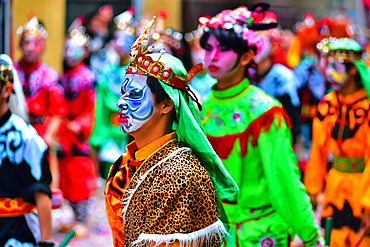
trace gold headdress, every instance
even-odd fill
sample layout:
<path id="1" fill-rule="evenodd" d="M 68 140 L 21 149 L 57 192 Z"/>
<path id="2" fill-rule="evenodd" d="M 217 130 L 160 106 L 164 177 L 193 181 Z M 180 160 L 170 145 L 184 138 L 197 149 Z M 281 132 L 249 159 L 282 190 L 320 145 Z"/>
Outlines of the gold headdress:
<path id="1" fill-rule="evenodd" d="M 165 64 L 165 61 L 160 61 L 161 57 L 167 52 L 163 48 L 160 52 L 160 56 L 156 62 L 151 56 L 147 55 L 148 52 L 152 52 L 154 50 L 154 46 L 149 46 L 145 52 L 144 50 L 148 44 L 148 39 L 151 30 L 154 24 L 155 18 L 154 16 L 142 33 L 130 48 L 130 54 L 131 60 L 130 64 L 127 69 L 127 74 L 140 74 L 148 76 L 152 76 L 160 80 L 169 86 L 174 87 L 179 89 L 183 89 L 189 92 L 188 86 L 190 81 L 196 74 L 204 69 L 202 62 L 196 65 L 188 72 L 188 76 L 186 78 L 175 73 L 171 67 Z"/>

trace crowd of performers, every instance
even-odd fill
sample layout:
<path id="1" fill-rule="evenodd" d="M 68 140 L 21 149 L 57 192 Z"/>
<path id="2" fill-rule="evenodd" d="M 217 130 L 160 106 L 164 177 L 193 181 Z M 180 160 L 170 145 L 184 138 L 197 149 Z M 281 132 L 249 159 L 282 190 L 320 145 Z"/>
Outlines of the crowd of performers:
<path id="1" fill-rule="evenodd" d="M 0 56 L 0 225 L 0 246 L 54 246 L 51 229 L 52 187 L 60 189 L 74 212 L 75 222 L 72 226 L 80 237 L 90 232 L 86 220 L 87 199 L 93 196 L 99 176 L 106 179 L 105 196 L 106 212 L 115 246 L 291 246 L 331 246 L 370 246 L 370 170 L 368 164 L 370 157 L 370 72 L 367 66 L 363 39 L 347 17 L 316 19 L 308 13 L 303 22 L 295 24 L 295 33 L 279 28 L 276 15 L 269 10 L 269 4 L 258 4 L 249 8 L 241 6 L 233 10 L 224 10 L 213 17 L 203 16 L 199 18 L 199 28 L 187 34 L 165 27 L 166 10 L 159 10 L 156 18 L 147 16 L 135 21 L 133 7 L 113 18 L 112 6 L 105 5 L 84 24 L 84 18 L 78 17 L 68 29 L 63 50 L 63 71 L 59 74 L 42 60 L 48 33 L 35 15 L 18 30 L 21 59 L 13 62 L 5 53 Z M 333 227 L 325 240 L 322 229 L 329 220 Z"/>

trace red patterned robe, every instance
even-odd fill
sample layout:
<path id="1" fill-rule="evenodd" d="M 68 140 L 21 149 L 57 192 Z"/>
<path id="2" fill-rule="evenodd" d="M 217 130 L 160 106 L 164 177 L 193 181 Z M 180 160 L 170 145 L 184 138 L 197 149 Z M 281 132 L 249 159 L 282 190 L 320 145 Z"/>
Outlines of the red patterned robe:
<path id="1" fill-rule="evenodd" d="M 39 134 L 43 137 L 50 123 L 51 117 L 56 116 L 64 116 L 67 112 L 67 107 L 66 107 L 63 95 L 64 95 L 62 87 L 58 83 L 58 75 L 56 71 L 47 64 L 41 61 L 31 66 L 29 66 L 22 60 L 18 62 L 14 62 L 14 66 L 18 73 L 20 81 L 22 85 L 29 111 L 30 122 Z"/>

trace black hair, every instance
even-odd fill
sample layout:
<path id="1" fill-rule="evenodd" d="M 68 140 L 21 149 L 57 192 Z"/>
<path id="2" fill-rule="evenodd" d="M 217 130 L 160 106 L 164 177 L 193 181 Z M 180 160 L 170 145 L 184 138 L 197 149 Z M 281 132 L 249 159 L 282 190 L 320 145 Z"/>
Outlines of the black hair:
<path id="1" fill-rule="evenodd" d="M 150 76 L 147 79 L 147 84 L 149 87 L 151 91 L 155 96 L 156 102 L 156 104 L 163 102 L 165 99 L 170 98 L 161 85 L 157 78 Z"/>
<path id="2" fill-rule="evenodd" d="M 206 47 L 206 44 L 210 36 L 213 35 L 215 36 L 219 43 L 229 49 L 231 49 L 238 54 L 238 58 L 235 65 L 236 66 L 239 62 L 243 54 L 248 51 L 251 50 L 256 54 L 257 48 L 255 45 L 249 46 L 247 42 L 241 38 L 231 29 L 225 30 L 220 27 L 216 29 L 211 28 L 208 32 L 204 32 L 201 38 L 200 39 L 200 44 L 203 49 L 207 48 Z M 248 75 L 247 70 L 253 65 L 256 63 L 252 60 L 245 68 L 245 75 Z"/>
<path id="3" fill-rule="evenodd" d="M 248 43 L 237 35 L 233 30 L 233 29 L 226 30 L 219 27 L 219 28 L 215 29 L 211 28 L 208 32 L 204 32 L 200 40 L 200 44 L 203 49 L 205 49 L 206 43 L 210 36 L 214 35 L 221 45 L 225 46 L 230 49 L 234 51 L 241 57 L 243 54 L 251 49 L 256 53 L 257 48 L 253 45 L 248 47 Z"/>

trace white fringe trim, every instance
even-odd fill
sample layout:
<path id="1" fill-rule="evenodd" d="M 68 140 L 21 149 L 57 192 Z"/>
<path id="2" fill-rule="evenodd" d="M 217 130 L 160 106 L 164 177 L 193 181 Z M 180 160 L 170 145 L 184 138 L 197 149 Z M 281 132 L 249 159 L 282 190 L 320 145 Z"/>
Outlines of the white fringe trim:
<path id="1" fill-rule="evenodd" d="M 189 152 L 192 150 L 189 148 L 179 148 L 172 153 L 168 156 L 153 166 L 147 171 L 143 174 L 137 174 L 139 175 L 130 182 L 132 183 L 136 183 L 136 185 L 135 189 L 130 189 L 123 191 L 129 195 L 127 198 L 121 199 L 121 204 L 125 206 L 122 208 L 121 213 L 123 217 L 123 227 L 125 224 L 125 216 L 132 198 L 139 187 L 145 179 L 147 175 L 153 171 L 154 169 L 163 164 L 174 157 L 177 154 L 183 151 L 185 152 Z"/>
<path id="2" fill-rule="evenodd" d="M 177 241 L 180 243 L 180 247 L 192 247 L 207 246 L 211 246 L 212 242 L 219 238 L 221 244 L 224 237 L 229 235 L 222 222 L 219 218 L 215 223 L 203 229 L 190 233 L 185 234 L 183 233 L 177 233 L 164 235 L 158 234 L 151 234 L 141 233 L 137 240 L 130 245 L 133 247 L 150 247 L 152 243 L 155 243 L 154 247 L 164 244 L 167 247 L 171 244 Z"/>

